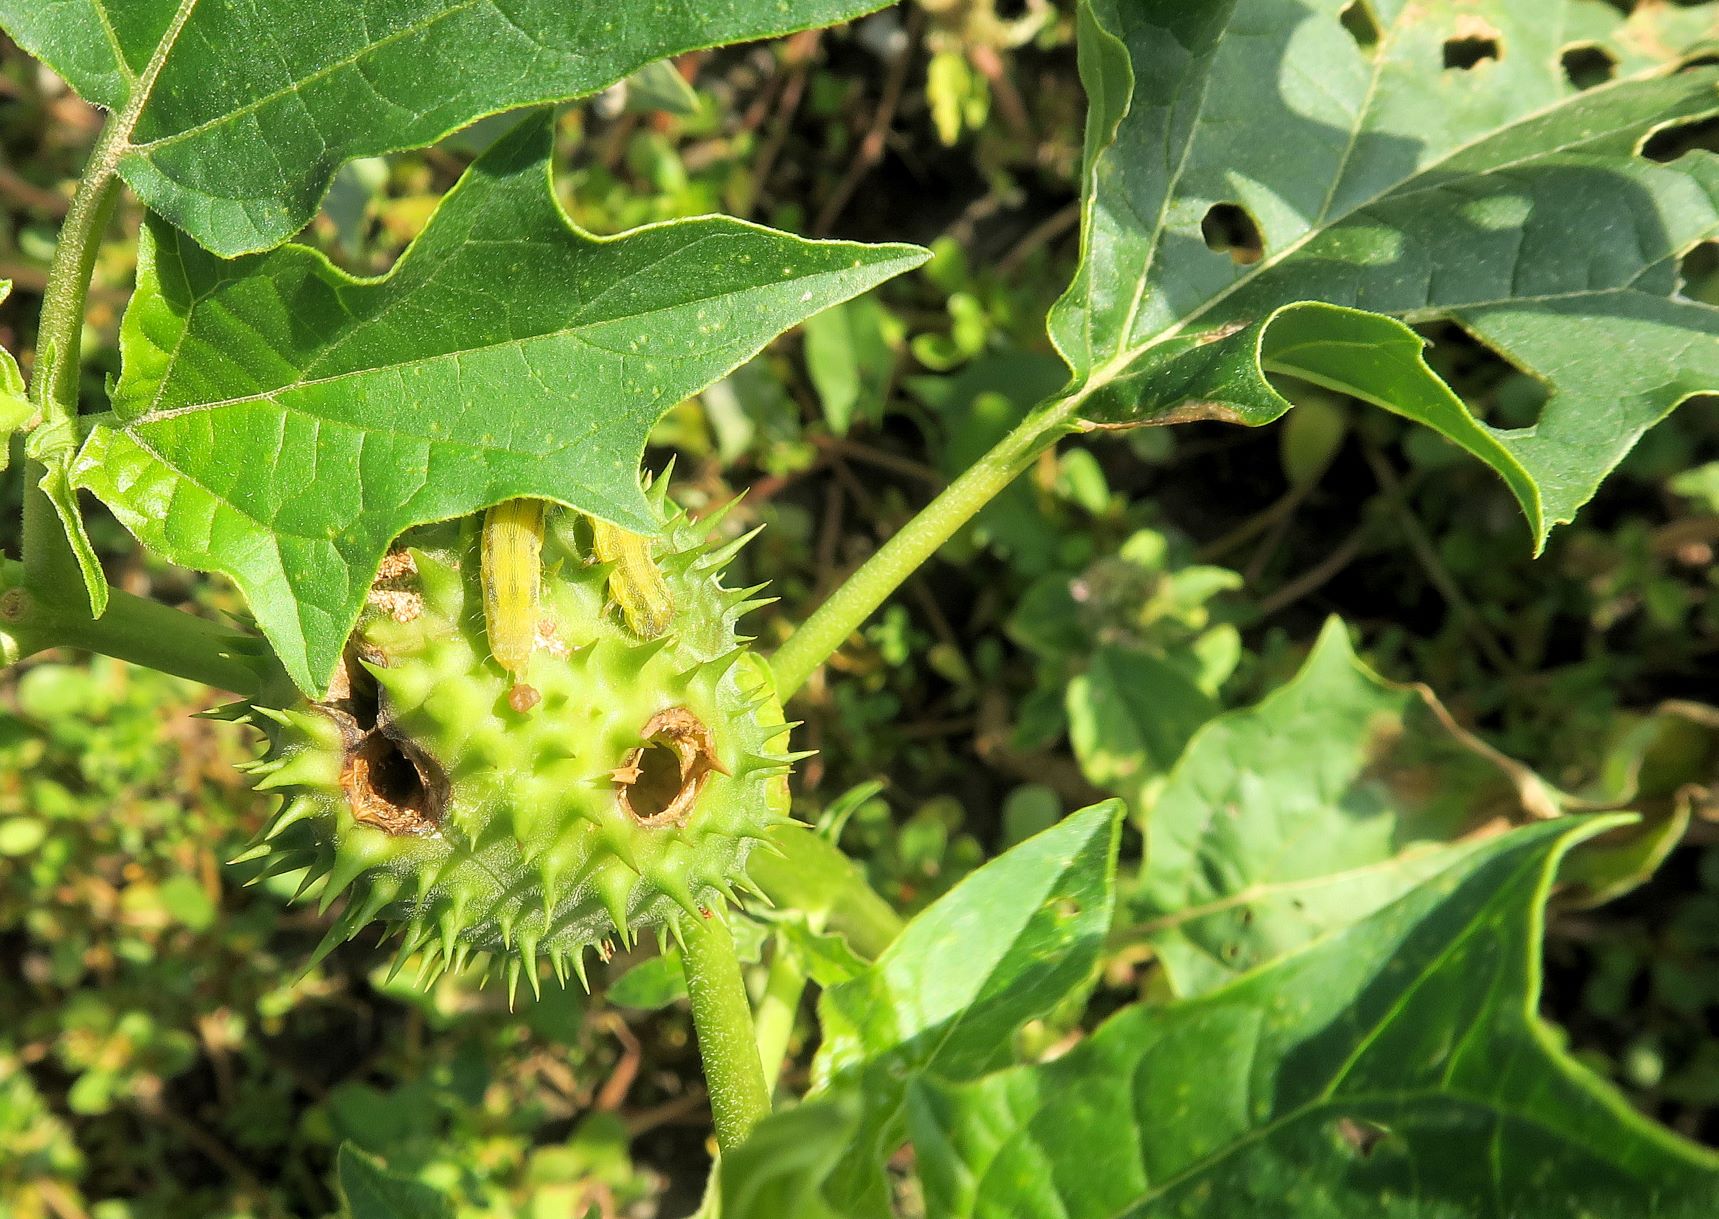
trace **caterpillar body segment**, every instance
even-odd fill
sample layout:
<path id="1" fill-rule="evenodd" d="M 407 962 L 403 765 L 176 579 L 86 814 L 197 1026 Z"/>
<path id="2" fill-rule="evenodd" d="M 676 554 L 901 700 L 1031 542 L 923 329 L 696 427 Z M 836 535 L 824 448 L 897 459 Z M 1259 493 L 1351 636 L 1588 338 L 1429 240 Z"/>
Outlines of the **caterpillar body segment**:
<path id="1" fill-rule="evenodd" d="M 487 510 L 483 523 L 480 554 L 484 618 L 492 656 L 516 681 L 525 678 L 537 630 L 546 501 L 530 498 L 505 500 Z"/>
<path id="2" fill-rule="evenodd" d="M 597 560 L 611 565 L 607 591 L 618 607 L 629 630 L 644 640 L 659 638 L 667 632 L 672 622 L 674 607 L 672 595 L 651 554 L 649 539 L 592 517 L 593 547 Z"/>

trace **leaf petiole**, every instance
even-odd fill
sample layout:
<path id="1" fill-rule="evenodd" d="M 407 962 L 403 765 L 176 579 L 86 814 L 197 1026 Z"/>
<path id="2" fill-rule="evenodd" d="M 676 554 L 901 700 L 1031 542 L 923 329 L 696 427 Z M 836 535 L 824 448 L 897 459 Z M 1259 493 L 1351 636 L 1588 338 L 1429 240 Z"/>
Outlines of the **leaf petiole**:
<path id="1" fill-rule="evenodd" d="M 1043 402 L 924 508 L 842 584 L 776 651 L 770 660 L 780 696 L 787 701 L 883 602 L 948 540 L 1032 464 L 1039 454 L 1075 429 L 1073 419 L 1085 390 Z"/>

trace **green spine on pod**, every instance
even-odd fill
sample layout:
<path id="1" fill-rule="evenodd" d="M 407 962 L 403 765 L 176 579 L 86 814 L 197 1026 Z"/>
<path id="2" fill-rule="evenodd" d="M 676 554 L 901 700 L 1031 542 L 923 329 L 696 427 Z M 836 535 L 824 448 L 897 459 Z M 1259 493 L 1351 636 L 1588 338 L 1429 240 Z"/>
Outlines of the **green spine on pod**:
<path id="1" fill-rule="evenodd" d="M 650 497 L 663 525 L 652 556 L 674 606 L 672 623 L 656 638 L 641 639 L 610 598 L 610 565 L 591 560 L 590 523 L 572 511 L 553 513 L 546 522 L 530 688 L 495 660 L 486 634 L 479 531 L 472 520 L 414 530 L 385 561 L 348 648 L 347 661 L 325 701 L 286 710 L 252 708 L 270 740 L 257 786 L 280 793 L 283 802 L 241 860 L 262 862 L 259 876 L 309 869 L 298 896 L 317 893 L 323 908 L 345 901 L 316 958 L 380 920 L 402 935 L 395 969 L 417 956 L 423 981 L 487 956 L 514 989 L 521 976 L 538 988 L 538 958 L 548 959 L 558 978 L 585 977 L 584 952 L 612 940 L 629 945 L 643 929 L 677 937 L 682 920 L 718 913 L 749 885 L 745 863 L 770 826 L 787 817 L 788 731 L 767 665 L 736 630 L 737 619 L 763 602 L 721 584 L 721 571 L 746 539 L 711 548 L 712 520 L 697 524 L 666 502 L 662 478 Z"/>

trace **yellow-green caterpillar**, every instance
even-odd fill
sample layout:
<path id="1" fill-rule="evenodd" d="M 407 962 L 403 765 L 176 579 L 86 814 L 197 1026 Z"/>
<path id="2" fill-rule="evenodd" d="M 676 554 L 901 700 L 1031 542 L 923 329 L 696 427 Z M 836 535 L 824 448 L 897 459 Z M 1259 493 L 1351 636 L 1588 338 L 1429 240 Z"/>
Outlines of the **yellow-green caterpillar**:
<path id="1" fill-rule="evenodd" d="M 546 501 L 530 498 L 516 498 L 499 503 L 487 510 L 483 523 L 480 554 L 484 616 L 491 652 L 495 660 L 517 680 L 524 678 L 533 649 L 539 615 L 539 596 Z"/>
<path id="2" fill-rule="evenodd" d="M 649 539 L 593 517 L 591 521 L 595 556 L 601 562 L 611 564 L 607 587 L 630 630 L 642 639 L 655 639 L 666 633 L 672 621 L 674 606 L 667 584 L 651 556 Z"/>

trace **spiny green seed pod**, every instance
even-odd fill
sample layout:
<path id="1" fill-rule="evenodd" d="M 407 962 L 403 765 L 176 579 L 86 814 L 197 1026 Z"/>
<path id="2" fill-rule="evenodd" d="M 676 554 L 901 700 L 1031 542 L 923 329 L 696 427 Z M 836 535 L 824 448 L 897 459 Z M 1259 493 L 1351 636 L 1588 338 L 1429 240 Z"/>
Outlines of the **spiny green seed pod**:
<path id="1" fill-rule="evenodd" d="M 651 640 L 634 633 L 610 596 L 610 565 L 592 560 L 591 524 L 575 512 L 554 513 L 546 525 L 535 647 L 512 675 L 494 660 L 485 630 L 476 525 L 470 520 L 418 530 L 386 560 L 327 701 L 290 710 L 254 708 L 271 735 L 258 787 L 281 792 L 284 802 L 242 860 L 263 860 L 262 876 L 308 868 L 300 898 L 322 878 L 321 906 L 348 897 L 317 958 L 377 920 L 403 933 L 396 969 L 418 952 L 425 981 L 488 954 L 514 988 L 522 973 L 536 989 L 540 955 L 565 983 L 569 971 L 585 979 L 584 950 L 615 941 L 629 945 L 643 928 L 678 937 L 681 920 L 719 912 L 745 889 L 747 855 L 787 813 L 788 733 L 767 667 L 735 630 L 736 619 L 761 602 L 720 585 L 720 572 L 746 539 L 712 550 L 704 544 L 713 527 L 667 509 L 660 489 L 653 498 L 664 525 L 653 554 L 674 609 L 670 628 Z"/>

